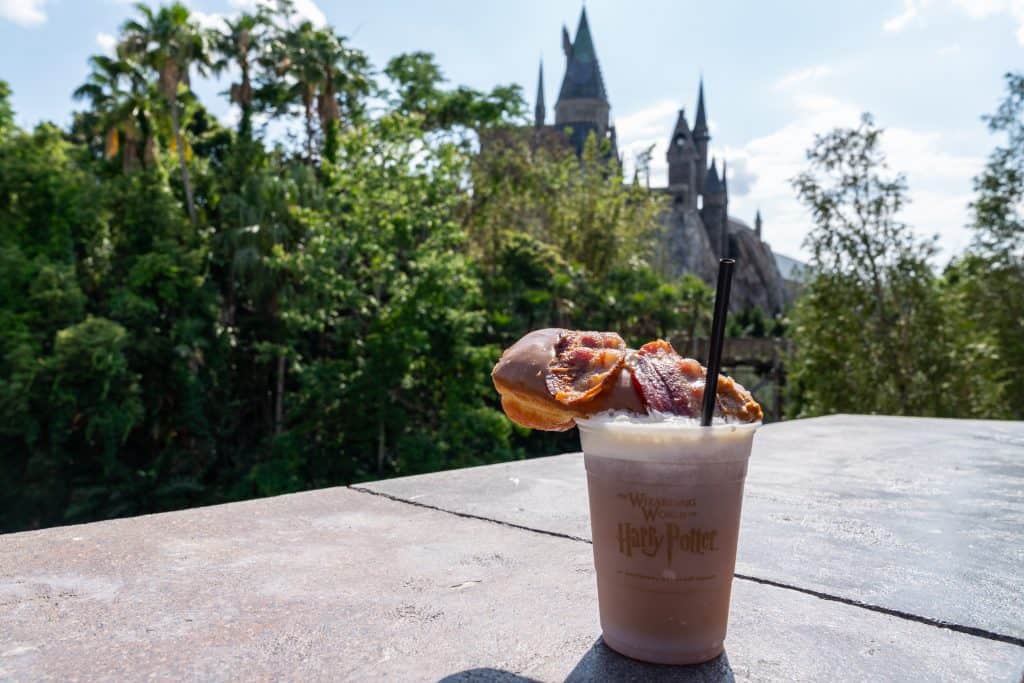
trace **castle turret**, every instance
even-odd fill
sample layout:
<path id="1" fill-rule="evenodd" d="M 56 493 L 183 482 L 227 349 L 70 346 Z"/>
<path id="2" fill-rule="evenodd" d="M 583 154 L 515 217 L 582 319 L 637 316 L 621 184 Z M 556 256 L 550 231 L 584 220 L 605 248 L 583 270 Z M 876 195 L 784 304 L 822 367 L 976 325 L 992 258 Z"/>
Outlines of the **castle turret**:
<path id="1" fill-rule="evenodd" d="M 754 227 L 755 225 L 755 233 L 759 241 L 762 237 L 762 217 L 759 209 L 758 209 L 755 216 Z"/>
<path id="2" fill-rule="evenodd" d="M 555 125 L 560 128 L 572 128 L 572 143 L 579 152 L 588 135 L 594 131 L 599 139 L 604 139 L 608 131 L 610 107 L 590 30 L 585 7 L 581 14 L 575 40 L 569 42 L 567 30 L 563 26 L 563 48 L 567 61 L 566 72 L 562 82 L 555 110 Z"/>
<path id="3" fill-rule="evenodd" d="M 546 111 L 544 96 L 543 61 L 541 61 L 539 68 L 538 87 L 535 108 L 535 127 L 540 128 L 545 125 Z"/>
<path id="4" fill-rule="evenodd" d="M 708 165 L 708 145 L 710 138 L 706 118 L 702 76 L 700 80 L 695 123 L 693 131 L 693 136 L 697 154 L 697 163 L 696 192 L 703 195 L 706 170 Z"/>
<path id="5" fill-rule="evenodd" d="M 685 116 L 685 110 L 679 109 L 677 120 L 670 139 L 666 156 L 669 171 L 668 178 L 669 189 L 673 196 L 675 203 L 695 207 L 697 195 L 695 183 L 695 178 L 697 174 L 697 150 Z"/>
<path id="6" fill-rule="evenodd" d="M 713 159 L 705 177 L 703 200 L 703 206 L 701 210 L 701 216 L 716 258 L 728 258 L 728 228 L 727 207 L 728 203 L 727 188 L 718 175 L 715 158 Z"/>

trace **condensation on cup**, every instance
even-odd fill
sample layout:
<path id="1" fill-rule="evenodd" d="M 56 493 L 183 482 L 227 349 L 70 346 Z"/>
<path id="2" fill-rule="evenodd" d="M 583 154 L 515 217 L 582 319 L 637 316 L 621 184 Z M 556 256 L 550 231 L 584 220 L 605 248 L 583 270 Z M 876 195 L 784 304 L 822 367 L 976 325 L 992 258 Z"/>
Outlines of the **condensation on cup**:
<path id="1" fill-rule="evenodd" d="M 620 415 L 601 415 L 578 421 L 586 466 L 601 625 L 606 645 L 634 659 L 666 664 L 690 664 L 710 660 L 724 651 L 744 485 L 753 437 L 760 424 L 718 424 L 702 428 L 697 421 L 679 417 L 657 418 Z"/>

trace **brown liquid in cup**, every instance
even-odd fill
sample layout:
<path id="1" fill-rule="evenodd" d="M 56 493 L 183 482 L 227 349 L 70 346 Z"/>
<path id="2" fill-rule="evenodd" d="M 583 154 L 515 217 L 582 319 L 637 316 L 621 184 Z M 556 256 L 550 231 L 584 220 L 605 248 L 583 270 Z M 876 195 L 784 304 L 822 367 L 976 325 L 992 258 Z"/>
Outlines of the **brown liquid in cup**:
<path id="1" fill-rule="evenodd" d="M 646 661 L 671 664 L 688 664 L 710 660 L 722 652 L 726 634 L 745 476 L 755 425 L 718 426 L 707 429 L 678 423 L 624 424 L 591 421 L 580 426 L 587 470 L 593 543 L 601 622 L 605 643 L 622 654 Z"/>

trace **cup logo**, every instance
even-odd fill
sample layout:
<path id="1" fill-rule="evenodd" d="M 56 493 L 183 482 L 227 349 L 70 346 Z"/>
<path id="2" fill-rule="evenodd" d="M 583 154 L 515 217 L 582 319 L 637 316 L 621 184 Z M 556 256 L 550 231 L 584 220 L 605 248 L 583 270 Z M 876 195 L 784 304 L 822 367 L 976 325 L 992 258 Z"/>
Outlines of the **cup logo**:
<path id="1" fill-rule="evenodd" d="M 688 524 L 685 520 L 696 516 L 696 500 L 692 498 L 653 497 L 641 492 L 618 493 L 619 498 L 628 501 L 632 509 L 640 512 L 644 523 L 619 522 L 617 532 L 619 553 L 632 558 L 635 552 L 651 558 L 663 555 L 670 567 L 676 554 L 683 553 L 702 555 L 720 550 L 717 540 L 718 531 Z"/>

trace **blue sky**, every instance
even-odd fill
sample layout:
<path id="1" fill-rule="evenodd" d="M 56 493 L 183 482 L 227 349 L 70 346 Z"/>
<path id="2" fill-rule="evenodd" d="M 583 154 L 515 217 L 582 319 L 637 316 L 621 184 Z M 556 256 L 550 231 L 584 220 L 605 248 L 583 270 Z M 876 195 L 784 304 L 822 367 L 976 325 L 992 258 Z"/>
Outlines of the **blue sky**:
<path id="1" fill-rule="evenodd" d="M 757 207 L 764 213 L 764 237 L 780 252 L 799 256 L 808 220 L 787 183 L 802 167 L 804 151 L 817 131 L 855 123 L 860 111 L 870 111 L 886 132 L 884 144 L 893 168 L 907 173 L 912 202 L 902 217 L 923 234 L 938 233 L 945 257 L 961 249 L 968 240 L 966 206 L 971 197 L 971 181 L 997 140 L 988 134 L 979 116 L 994 109 L 1002 94 L 1002 73 L 1020 68 L 1024 38 L 1024 0 L 894 0 L 858 3 L 795 1 L 771 3 L 589 0 L 586 7 L 627 165 L 638 150 L 657 142 L 653 183 L 665 181 L 664 147 L 678 108 L 685 107 L 692 122 L 699 75 L 704 75 L 713 154 L 730 162 L 730 213 L 750 222 Z M 487 89 L 497 83 L 520 82 L 533 109 L 538 60 L 545 59 L 547 103 L 554 104 L 564 65 L 559 36 L 563 22 L 574 32 L 582 4 L 577 0 L 399 2 L 395 0 L 356 3 L 298 0 L 299 11 L 317 22 L 328 21 L 380 66 L 397 53 L 421 49 L 434 52 L 451 82 Z M 87 55 L 107 49 L 131 6 L 121 0 L 0 0 L 0 77 L 11 82 L 20 123 L 27 126 L 45 118 L 65 124 L 74 105 L 69 94 L 87 75 Z M 188 4 L 208 23 L 257 0 L 190 0 Z M 229 106 L 216 94 L 224 84 L 208 83 L 197 86 L 206 103 L 218 115 L 230 117 Z"/>

